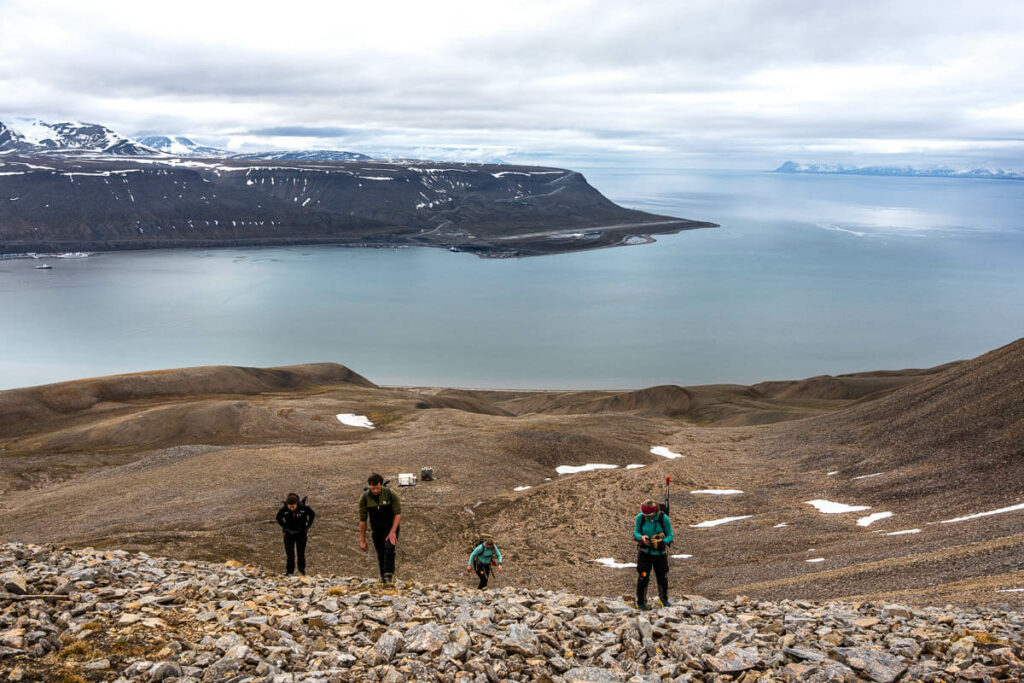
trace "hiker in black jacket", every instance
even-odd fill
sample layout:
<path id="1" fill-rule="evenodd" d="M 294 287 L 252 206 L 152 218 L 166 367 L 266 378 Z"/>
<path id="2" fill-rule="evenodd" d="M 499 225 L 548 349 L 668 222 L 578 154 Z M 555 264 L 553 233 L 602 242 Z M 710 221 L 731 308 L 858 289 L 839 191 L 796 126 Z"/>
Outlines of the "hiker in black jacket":
<path id="1" fill-rule="evenodd" d="M 305 551 L 307 540 L 307 532 L 313 524 L 315 516 L 313 509 L 307 506 L 304 499 L 300 500 L 297 494 L 289 493 L 282 507 L 277 514 L 276 518 L 277 522 L 282 528 L 286 555 L 286 574 L 292 575 L 296 568 L 296 559 L 299 574 L 304 575 L 306 570 Z"/>

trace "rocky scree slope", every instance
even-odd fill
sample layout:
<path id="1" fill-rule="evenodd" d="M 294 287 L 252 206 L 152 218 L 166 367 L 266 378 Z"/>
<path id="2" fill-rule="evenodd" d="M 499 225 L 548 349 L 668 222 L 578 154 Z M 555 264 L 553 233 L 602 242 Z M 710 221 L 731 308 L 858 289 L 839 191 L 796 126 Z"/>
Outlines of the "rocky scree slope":
<path id="1" fill-rule="evenodd" d="M 167 681 L 195 683 L 202 681 L 475 681 L 732 681 L 960 681 L 1018 680 L 1024 672 L 1024 616 L 1020 612 L 955 610 L 868 603 L 755 602 L 741 596 L 726 602 L 690 596 L 669 607 L 641 613 L 620 599 L 587 598 L 563 592 L 518 590 L 511 587 L 482 592 L 459 586 L 401 583 L 391 587 L 358 578 L 274 576 L 230 561 L 222 564 L 174 561 L 120 551 L 73 550 L 35 545 L 2 544 L 0 554 L 0 667 L 11 681 L 68 680 Z"/>
<path id="2" fill-rule="evenodd" d="M 1024 470 L 1024 338 L 967 361 L 951 365 L 944 370 L 874 400 L 782 428 L 779 436 L 805 443 L 805 468 L 841 469 L 863 473 L 882 471 L 902 473 L 906 483 L 898 488 L 888 482 L 894 496 L 907 496 L 922 488 L 960 490 L 966 501 L 985 499 L 1020 501 L 1020 482 Z M 968 507 L 950 510 L 959 513 Z"/>

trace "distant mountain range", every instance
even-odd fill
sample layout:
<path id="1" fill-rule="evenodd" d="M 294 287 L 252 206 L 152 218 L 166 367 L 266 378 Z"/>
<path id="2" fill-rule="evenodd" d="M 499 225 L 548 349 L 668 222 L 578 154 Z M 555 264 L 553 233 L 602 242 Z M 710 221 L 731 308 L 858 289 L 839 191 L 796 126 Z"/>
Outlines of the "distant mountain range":
<path id="1" fill-rule="evenodd" d="M 170 155 L 181 157 L 221 158 L 253 160 L 302 161 L 360 161 L 372 159 L 369 156 L 352 152 L 333 150 L 272 151 L 251 153 L 233 153 L 222 149 L 201 145 L 184 136 L 147 136 L 139 138 L 138 142 L 148 147 Z"/>
<path id="2" fill-rule="evenodd" d="M 370 160 L 369 156 L 352 152 L 335 150 L 283 150 L 249 153 L 236 153 L 199 144 L 187 137 L 172 135 L 152 135 L 134 139 L 121 135 L 104 125 L 76 122 L 50 123 L 35 120 L 10 124 L 0 123 L 0 155 L 92 155 L 146 157 L 218 158 L 251 160 L 300 161 L 321 161 L 325 162 Z"/>
<path id="3" fill-rule="evenodd" d="M 352 152 L 332 150 L 307 150 L 305 151 L 279 151 L 233 154 L 228 158 L 248 160 L 304 161 L 362 161 L 371 160 L 370 156 Z"/>
<path id="4" fill-rule="evenodd" d="M 987 169 L 983 168 L 965 169 L 956 169 L 948 167 L 926 167 L 920 168 L 908 166 L 849 166 L 840 164 L 814 163 L 809 164 L 786 161 L 772 172 L 781 173 L 832 174 L 875 176 L 940 177 L 1024 180 L 1024 172 L 1002 169 Z"/>
<path id="5" fill-rule="evenodd" d="M 187 137 L 179 136 L 169 136 L 157 135 L 140 137 L 138 142 L 150 148 L 170 155 L 182 157 L 229 157 L 230 152 L 217 148 L 200 145 Z"/>

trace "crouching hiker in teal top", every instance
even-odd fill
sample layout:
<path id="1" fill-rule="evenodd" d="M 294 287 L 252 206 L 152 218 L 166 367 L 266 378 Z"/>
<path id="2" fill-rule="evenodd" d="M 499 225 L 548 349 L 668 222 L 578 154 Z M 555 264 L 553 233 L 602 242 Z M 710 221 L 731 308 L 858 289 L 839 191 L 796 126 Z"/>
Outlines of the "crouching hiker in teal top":
<path id="1" fill-rule="evenodd" d="M 660 509 L 657 502 L 653 500 L 647 500 L 641 506 L 641 511 L 635 519 L 634 537 L 638 544 L 638 554 L 637 567 L 638 577 L 636 591 L 637 607 L 642 610 L 647 609 L 646 596 L 651 570 L 655 572 L 660 601 L 663 606 L 669 606 L 667 577 L 668 571 L 668 546 L 673 540 L 673 530 L 668 515 Z"/>
<path id="2" fill-rule="evenodd" d="M 496 567 L 498 571 L 502 571 L 502 556 L 493 539 L 486 535 L 475 547 L 470 556 L 466 569 L 467 573 L 475 571 L 479 578 L 478 590 L 486 588 L 492 565 Z"/>

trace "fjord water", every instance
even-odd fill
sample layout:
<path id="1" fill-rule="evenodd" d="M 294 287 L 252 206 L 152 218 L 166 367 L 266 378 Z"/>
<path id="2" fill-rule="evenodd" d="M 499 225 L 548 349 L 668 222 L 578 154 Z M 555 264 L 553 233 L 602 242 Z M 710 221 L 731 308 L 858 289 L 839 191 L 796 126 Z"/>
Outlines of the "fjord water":
<path id="1" fill-rule="evenodd" d="M 721 223 L 722 227 L 659 237 L 655 244 L 525 259 L 487 260 L 437 249 L 357 249 L 329 247 L 187 250 L 105 253 L 82 259 L 47 259 L 53 270 L 35 270 L 33 260 L 0 260 L 0 389 L 115 373 L 210 364 L 269 366 L 325 361 L 344 363 L 377 383 L 502 388 L 633 388 L 659 384 L 742 383 L 858 371 L 929 366 L 977 355 L 1024 335 L 1024 182 L 930 178 L 889 178 L 737 172 L 589 171 L 585 175 L 603 194 L 627 207 Z"/>

